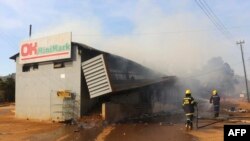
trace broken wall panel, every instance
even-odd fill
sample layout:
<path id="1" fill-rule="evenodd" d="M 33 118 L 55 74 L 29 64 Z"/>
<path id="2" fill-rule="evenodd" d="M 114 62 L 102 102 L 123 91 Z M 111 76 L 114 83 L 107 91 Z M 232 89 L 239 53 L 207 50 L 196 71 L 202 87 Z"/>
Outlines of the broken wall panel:
<path id="1" fill-rule="evenodd" d="M 90 96 L 90 98 L 98 97 L 99 96 L 112 92 L 112 90 L 106 67 L 104 58 L 103 54 L 101 54 L 86 61 L 82 63 L 82 67 L 86 81 Z"/>

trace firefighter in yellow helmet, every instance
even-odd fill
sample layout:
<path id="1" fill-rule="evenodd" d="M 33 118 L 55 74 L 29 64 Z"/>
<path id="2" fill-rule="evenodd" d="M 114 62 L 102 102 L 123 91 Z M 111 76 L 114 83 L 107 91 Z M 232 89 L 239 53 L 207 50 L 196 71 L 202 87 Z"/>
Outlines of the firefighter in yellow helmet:
<path id="1" fill-rule="evenodd" d="M 194 108 L 197 104 L 197 103 L 191 95 L 191 90 L 189 89 L 187 89 L 185 93 L 185 97 L 183 99 L 183 103 L 182 105 L 187 119 L 186 124 L 186 128 L 192 130 L 193 126 L 193 125 L 192 121 L 193 123 Z"/>
<path id="2" fill-rule="evenodd" d="M 220 96 L 218 94 L 217 90 L 213 90 L 212 92 L 212 96 L 210 98 L 210 103 L 213 103 L 214 109 L 214 117 L 218 117 L 219 116 L 220 106 Z"/>

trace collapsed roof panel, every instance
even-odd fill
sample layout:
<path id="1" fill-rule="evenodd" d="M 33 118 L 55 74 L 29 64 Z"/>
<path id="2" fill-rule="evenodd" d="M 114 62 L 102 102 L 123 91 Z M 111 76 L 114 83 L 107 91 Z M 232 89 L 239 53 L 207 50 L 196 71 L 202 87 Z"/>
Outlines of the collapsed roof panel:
<path id="1" fill-rule="evenodd" d="M 154 84 L 170 81 L 175 77 L 167 77 L 154 71 L 147 68 L 139 64 L 121 57 L 110 54 L 101 54 L 88 60 L 82 63 L 82 67 L 86 82 L 89 90 L 90 98 L 98 97 L 99 96 L 109 94 L 113 92 L 117 92 L 132 89 Z"/>
<path id="2" fill-rule="evenodd" d="M 86 61 L 82 63 L 82 67 L 87 85 L 89 91 L 90 97 L 91 98 L 92 98 L 106 94 L 112 92 L 110 81 L 108 76 L 107 69 L 105 63 L 103 54 L 101 54 Z"/>

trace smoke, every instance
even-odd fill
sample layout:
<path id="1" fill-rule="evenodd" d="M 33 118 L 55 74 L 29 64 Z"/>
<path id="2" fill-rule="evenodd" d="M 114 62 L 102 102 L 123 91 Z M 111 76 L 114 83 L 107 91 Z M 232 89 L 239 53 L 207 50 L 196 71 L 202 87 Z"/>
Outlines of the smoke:
<path id="1" fill-rule="evenodd" d="M 210 21 L 203 15 L 187 12 L 188 6 L 187 2 L 179 4 L 172 2 L 168 3 L 169 9 L 171 6 L 179 8 L 175 12 L 171 11 L 166 12 L 164 8 L 160 5 L 151 1 L 140 1 L 131 7 L 129 4 L 121 5 L 107 13 L 111 20 L 124 19 L 124 21 L 132 25 L 132 29 L 127 29 L 126 25 L 122 24 L 120 31 L 129 30 L 124 34 L 119 34 L 119 31 L 107 32 L 104 20 L 97 15 L 93 14 L 92 18 L 84 19 L 71 19 L 68 15 L 66 19 L 61 19 L 60 24 L 53 24 L 36 32 L 36 36 L 42 36 L 64 32 L 72 31 L 73 35 L 73 41 L 83 43 L 98 49 L 102 50 L 128 58 L 148 67 L 168 75 L 186 76 L 195 70 L 200 69 L 203 64 L 212 57 L 229 53 L 227 50 L 227 42 L 222 39 L 220 43 L 211 44 L 211 42 L 215 42 L 219 39 L 224 38 L 219 35 L 215 37 L 213 28 L 209 28 L 213 30 L 203 30 L 207 27 L 211 27 Z M 108 3 L 110 7 L 116 7 L 117 3 L 111 1 Z M 109 26 L 109 30 L 113 30 L 110 24 Z M 128 12 L 128 6 L 132 9 Z"/>
<path id="2" fill-rule="evenodd" d="M 235 57 L 236 48 L 232 48 L 229 42 L 217 31 L 213 27 L 210 21 L 201 13 L 188 10 L 188 6 L 187 2 L 178 3 L 168 2 L 168 8 L 175 7 L 178 9 L 166 11 L 158 4 L 151 1 L 140 1 L 135 5 L 132 6 L 128 4 L 121 5 L 113 4 L 116 2 L 109 1 L 108 5 L 104 5 L 104 7 L 114 7 L 114 9 L 103 12 L 107 14 L 109 22 L 93 13 L 86 19 L 82 18 L 73 18 L 66 16 L 68 18 L 59 19 L 61 24 L 55 23 L 38 30 L 34 37 L 43 36 L 71 31 L 73 41 L 82 43 L 98 49 L 130 59 L 159 72 L 168 75 L 173 75 L 178 76 L 177 91 L 169 93 L 175 93 L 176 97 L 175 101 L 177 106 L 184 95 L 186 89 L 191 89 L 194 97 L 205 100 L 209 98 L 213 89 L 218 89 L 221 94 L 232 95 L 235 93 L 234 88 L 234 72 L 227 62 L 231 59 L 238 62 L 239 58 Z M 164 98 L 164 95 L 170 92 L 163 92 L 161 96 L 165 102 L 170 103 L 174 101 L 172 96 Z M 123 22 L 113 23 L 110 21 L 118 21 L 122 19 Z M 220 55 L 222 58 L 211 59 Z M 128 29 L 126 24 L 133 25 Z M 119 26 L 120 30 L 114 29 Z M 112 25 L 104 25 L 110 23 Z"/>
<path id="3" fill-rule="evenodd" d="M 202 66 L 201 69 L 197 70 L 190 74 L 190 76 L 186 77 L 181 77 L 179 83 L 182 89 L 182 90 L 184 94 L 185 89 L 191 89 L 194 96 L 198 98 L 204 98 L 209 99 L 214 89 L 218 91 L 219 95 L 226 97 L 236 96 L 235 94 L 240 92 L 234 88 L 239 84 L 237 76 L 234 73 L 234 71 L 228 63 L 224 61 L 221 57 L 215 57 L 207 61 L 207 63 Z"/>
<path id="4" fill-rule="evenodd" d="M 229 42 L 217 31 L 216 31 L 211 23 L 200 11 L 188 10 L 190 5 L 186 2 L 179 3 L 167 2 L 167 6 L 170 10 L 167 10 L 160 5 L 151 1 L 139 1 L 134 5 L 125 4 L 121 5 L 111 1 L 102 7 L 114 7 L 106 11 L 101 11 L 102 13 L 91 13 L 88 18 L 77 18 L 68 16 L 44 28 L 39 29 L 33 37 L 44 36 L 71 31 L 73 41 L 82 43 L 98 49 L 130 59 L 159 72 L 168 75 L 173 75 L 178 76 L 177 90 L 172 92 L 164 92 L 160 95 L 166 103 L 177 102 L 173 105 L 179 105 L 186 89 L 191 89 L 194 97 L 201 99 L 209 99 L 212 90 L 217 88 L 220 93 L 228 95 L 233 95 L 237 92 L 234 91 L 234 72 L 227 62 L 231 63 L 233 61 L 239 62 L 240 58 L 235 57 L 235 52 L 238 53 L 237 47 L 232 48 Z M 105 18 L 97 16 L 104 13 L 109 18 Z M 163 96 L 169 93 L 175 93 L 167 97 Z M 220 55 L 222 58 L 211 59 Z M 113 23 L 111 21 L 121 21 L 123 22 Z M 115 29 L 118 25 L 120 30 Z M 175 11 L 170 9 L 174 7 Z M 129 29 L 126 24 L 130 25 Z M 175 95 L 175 100 L 172 99 Z"/>

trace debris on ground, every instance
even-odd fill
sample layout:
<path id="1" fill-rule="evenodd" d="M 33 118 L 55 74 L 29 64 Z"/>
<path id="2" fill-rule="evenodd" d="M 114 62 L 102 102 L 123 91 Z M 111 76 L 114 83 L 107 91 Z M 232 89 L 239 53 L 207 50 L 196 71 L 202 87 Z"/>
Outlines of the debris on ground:
<path id="1" fill-rule="evenodd" d="M 95 127 L 99 127 L 99 124 L 94 122 L 88 122 L 90 123 L 84 122 L 79 122 L 78 124 L 78 128 L 83 129 L 90 129 Z"/>
<path id="2" fill-rule="evenodd" d="M 241 120 L 242 123 L 248 123 L 249 125 L 250 121 L 250 120 Z"/>
<path id="3" fill-rule="evenodd" d="M 232 113 L 238 112 L 241 113 L 246 113 L 249 111 L 246 109 L 242 108 L 230 107 L 229 109 L 225 109 L 225 111 Z"/>
<path id="4" fill-rule="evenodd" d="M 227 111 L 232 112 L 236 112 L 236 108 L 234 107 L 232 107 Z"/>
<path id="5" fill-rule="evenodd" d="M 247 113 L 248 111 L 248 110 L 240 108 L 239 108 L 238 112 L 243 113 Z"/>

